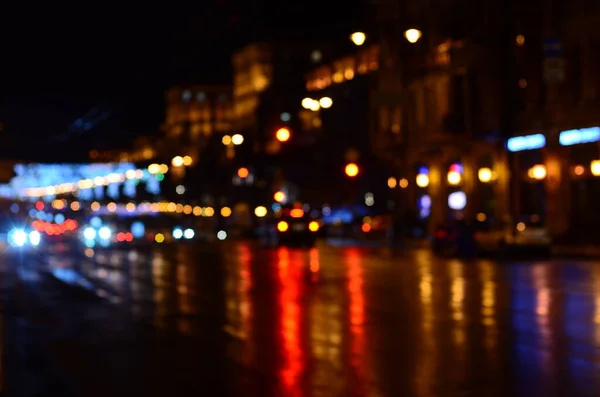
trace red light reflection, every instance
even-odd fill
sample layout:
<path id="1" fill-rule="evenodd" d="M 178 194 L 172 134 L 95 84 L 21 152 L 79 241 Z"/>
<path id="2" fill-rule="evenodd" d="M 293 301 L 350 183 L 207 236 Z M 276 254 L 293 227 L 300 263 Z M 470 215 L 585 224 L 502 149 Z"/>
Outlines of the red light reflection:
<path id="1" fill-rule="evenodd" d="M 346 252 L 346 259 L 348 270 L 348 287 L 350 302 L 349 314 L 350 318 L 350 328 L 352 336 L 352 362 L 360 376 L 364 376 L 364 365 L 365 343 L 364 329 L 365 315 L 364 309 L 365 307 L 365 299 L 363 289 L 363 271 L 361 261 L 361 255 L 359 251 L 355 249 L 351 249 Z"/>
<path id="2" fill-rule="evenodd" d="M 302 282 L 301 273 L 302 265 L 301 260 L 297 261 L 290 261 L 290 251 L 286 248 L 280 248 L 277 253 L 278 259 L 278 274 L 280 282 L 280 292 L 278 298 L 281 311 L 281 321 L 280 328 L 283 345 L 283 364 L 281 372 L 282 381 L 286 389 L 286 395 L 295 395 L 299 385 L 299 378 L 303 368 L 303 352 L 300 345 L 301 323 L 301 317 L 299 301 Z"/>
<path id="3" fill-rule="evenodd" d="M 253 282 L 251 270 L 252 252 L 250 247 L 245 242 L 239 246 L 240 252 L 240 265 L 239 270 L 240 282 L 238 287 L 239 297 L 239 307 L 241 319 L 241 324 L 244 334 L 250 339 L 249 333 L 252 331 L 251 322 L 253 310 L 250 295 L 250 291 L 252 288 Z"/>

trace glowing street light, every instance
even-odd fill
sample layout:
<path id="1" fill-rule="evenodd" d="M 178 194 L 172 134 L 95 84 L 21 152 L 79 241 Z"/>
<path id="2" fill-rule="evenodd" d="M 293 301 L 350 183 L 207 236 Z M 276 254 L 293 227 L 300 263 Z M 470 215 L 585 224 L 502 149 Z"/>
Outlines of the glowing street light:
<path id="1" fill-rule="evenodd" d="M 184 165 L 184 161 L 183 157 L 179 156 L 177 156 L 172 159 L 172 165 L 175 167 L 180 167 Z"/>
<path id="2" fill-rule="evenodd" d="M 276 202 L 281 203 L 285 201 L 286 200 L 286 196 L 284 192 L 280 191 L 276 191 L 278 192 L 275 192 L 273 197 Z"/>
<path id="3" fill-rule="evenodd" d="M 600 176 L 600 160 L 594 160 L 593 162 L 592 160 L 590 167 L 591 173 L 595 176 Z"/>
<path id="4" fill-rule="evenodd" d="M 232 138 L 230 137 L 232 136 L 227 135 L 223 136 L 222 141 L 223 145 L 227 146 L 231 144 L 232 142 Z"/>
<path id="5" fill-rule="evenodd" d="M 456 171 L 449 171 L 447 175 L 447 180 L 450 185 L 458 185 L 461 181 L 462 178 L 460 173 Z"/>
<path id="6" fill-rule="evenodd" d="M 546 177 L 547 173 L 546 168 L 544 165 L 539 165 L 539 164 L 534 166 L 528 170 L 528 176 L 532 179 L 538 180 L 542 180 Z"/>
<path id="7" fill-rule="evenodd" d="M 352 178 L 357 176 L 359 172 L 359 168 L 357 164 L 353 163 L 348 163 L 345 168 L 345 172 L 347 176 Z"/>
<path id="8" fill-rule="evenodd" d="M 242 179 L 244 179 L 248 177 L 249 175 L 249 171 L 247 168 L 243 167 L 239 169 L 238 170 L 237 175 Z"/>
<path id="9" fill-rule="evenodd" d="M 314 101 L 314 99 L 306 97 L 306 98 L 303 99 L 301 103 L 303 108 L 309 110 L 311 109 L 312 104 Z"/>
<path id="10" fill-rule="evenodd" d="M 392 189 L 396 187 L 397 186 L 397 182 L 396 178 L 392 177 L 389 177 L 387 183 L 389 188 Z"/>
<path id="11" fill-rule="evenodd" d="M 405 37 L 409 43 L 413 44 L 417 42 L 422 36 L 422 32 L 420 30 L 412 28 L 405 31 Z"/>
<path id="12" fill-rule="evenodd" d="M 233 143 L 235 145 L 241 145 L 244 141 L 244 137 L 240 134 L 236 134 L 231 137 L 231 143 Z"/>
<path id="13" fill-rule="evenodd" d="M 333 100 L 329 97 L 324 97 L 319 100 L 319 104 L 321 108 L 327 109 L 331 107 L 333 103 Z"/>
<path id="14" fill-rule="evenodd" d="M 286 142 L 290 139 L 291 135 L 291 133 L 289 129 L 285 127 L 281 127 L 283 128 L 279 128 L 276 132 L 276 139 L 280 142 Z"/>
<path id="15" fill-rule="evenodd" d="M 350 35 L 350 39 L 356 46 L 360 46 L 364 44 L 366 40 L 366 36 L 365 33 L 361 32 L 355 32 Z"/>
<path id="16" fill-rule="evenodd" d="M 429 184 L 429 176 L 426 174 L 418 174 L 416 178 L 416 183 L 418 187 L 424 188 L 428 186 Z"/>
<path id="17" fill-rule="evenodd" d="M 158 164 L 150 164 L 148 167 L 148 172 L 153 175 L 158 174 L 161 170 L 161 166 Z"/>
<path id="18" fill-rule="evenodd" d="M 261 218 L 266 216 L 267 215 L 267 211 L 266 207 L 262 206 L 257 206 L 259 207 L 256 207 L 254 212 L 257 217 Z"/>
<path id="19" fill-rule="evenodd" d="M 483 167 L 485 168 L 480 168 L 478 171 L 478 176 L 479 180 L 483 183 L 488 183 L 492 180 L 493 174 L 491 169 L 489 168 Z"/>

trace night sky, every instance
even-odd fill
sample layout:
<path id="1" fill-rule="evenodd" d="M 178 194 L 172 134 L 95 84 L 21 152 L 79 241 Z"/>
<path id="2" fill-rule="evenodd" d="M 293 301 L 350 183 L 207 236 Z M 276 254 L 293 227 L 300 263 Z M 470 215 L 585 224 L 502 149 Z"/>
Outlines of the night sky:
<path id="1" fill-rule="evenodd" d="M 90 146 L 112 147 L 125 145 L 139 134 L 156 134 L 164 116 L 163 93 L 168 86 L 185 83 L 214 84 L 227 83 L 231 80 L 230 57 L 232 51 L 252 39 L 286 35 L 296 38 L 316 37 L 324 32 L 346 35 L 347 25 L 353 25 L 360 7 L 331 8 L 315 14 L 313 7 L 323 2 L 290 0 L 272 3 L 268 0 L 204 0 L 179 4 L 167 3 L 147 3 L 135 8 L 131 5 L 115 7 L 102 3 L 81 3 L 76 7 L 61 8 L 55 4 L 3 7 L 0 23 L 0 121 L 4 123 L 5 147 L 3 155 L 21 155 L 25 146 L 29 157 L 39 157 L 52 151 L 55 157 L 72 157 L 74 152 L 85 153 Z M 86 129 L 73 126 L 73 122 L 87 115 L 92 124 Z"/>

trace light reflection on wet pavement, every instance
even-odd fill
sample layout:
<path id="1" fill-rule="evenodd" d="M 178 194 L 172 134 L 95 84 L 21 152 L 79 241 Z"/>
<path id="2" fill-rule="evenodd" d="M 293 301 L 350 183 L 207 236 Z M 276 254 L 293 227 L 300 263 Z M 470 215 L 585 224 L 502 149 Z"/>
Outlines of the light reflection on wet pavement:
<path id="1" fill-rule="evenodd" d="M 210 395 L 276 396 L 500 396 L 523 395 L 563 396 L 598 395 L 600 369 L 600 263 L 562 261 L 499 263 L 488 260 L 465 261 L 434 258 L 428 251 L 395 251 L 358 248 L 258 249 L 247 243 L 233 243 L 220 246 L 218 252 L 188 247 L 146 253 L 134 251 L 99 251 L 77 259 L 56 256 L 45 259 L 55 275 L 96 292 L 107 303 L 92 325 L 94 338 L 56 337 L 53 351 L 86 396 L 96 390 L 113 395 L 156 395 L 170 391 L 171 395 L 197 395 L 210 390 Z M 106 384 L 89 383 L 91 378 L 102 375 Z M 84 357 L 88 364 L 79 366 Z"/>

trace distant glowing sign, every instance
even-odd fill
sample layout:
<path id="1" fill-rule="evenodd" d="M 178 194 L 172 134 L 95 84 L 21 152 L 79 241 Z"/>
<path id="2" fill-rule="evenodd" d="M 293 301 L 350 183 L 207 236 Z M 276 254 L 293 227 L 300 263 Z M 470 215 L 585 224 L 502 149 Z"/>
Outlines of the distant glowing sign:
<path id="1" fill-rule="evenodd" d="M 516 152 L 528 150 L 539 149 L 545 147 L 546 143 L 546 137 L 542 134 L 535 134 L 533 135 L 515 137 L 508 139 L 507 144 L 507 149 L 511 152 Z"/>
<path id="2" fill-rule="evenodd" d="M 585 143 L 595 142 L 600 141 L 600 127 L 592 127 L 588 128 L 577 129 L 562 131 L 559 136 L 559 143 L 563 146 L 568 146 Z"/>

